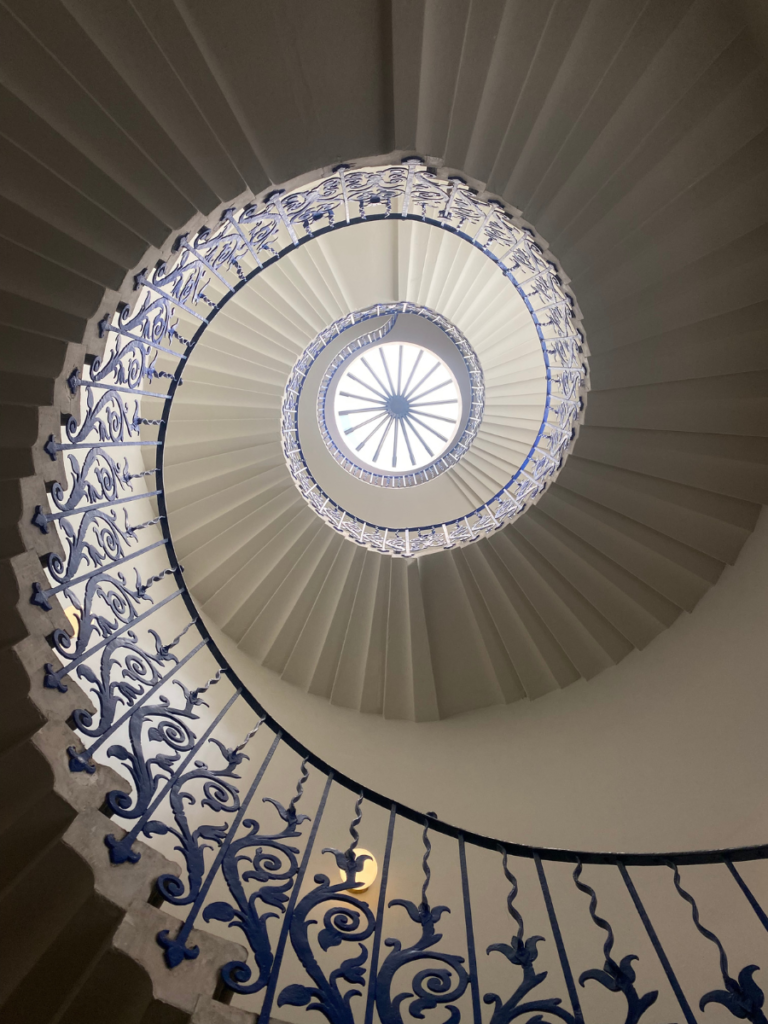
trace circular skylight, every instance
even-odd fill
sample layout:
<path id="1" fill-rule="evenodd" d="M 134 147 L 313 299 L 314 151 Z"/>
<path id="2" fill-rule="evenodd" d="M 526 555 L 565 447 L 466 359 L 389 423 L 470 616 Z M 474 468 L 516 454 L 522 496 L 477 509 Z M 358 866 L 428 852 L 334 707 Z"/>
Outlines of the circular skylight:
<path id="1" fill-rule="evenodd" d="M 437 355 L 420 345 L 394 341 L 361 351 L 345 368 L 334 396 L 334 415 L 339 432 L 360 462 L 376 470 L 407 472 L 424 467 L 440 457 L 453 443 L 462 412 L 461 394 L 453 373 Z"/>

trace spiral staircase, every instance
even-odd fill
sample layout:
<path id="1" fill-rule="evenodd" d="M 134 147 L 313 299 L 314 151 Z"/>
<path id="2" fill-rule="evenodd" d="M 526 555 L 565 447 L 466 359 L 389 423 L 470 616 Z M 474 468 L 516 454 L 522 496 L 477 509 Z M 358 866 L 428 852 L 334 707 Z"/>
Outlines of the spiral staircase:
<path id="1" fill-rule="evenodd" d="M 482 359 L 498 326 L 477 301 L 472 259 L 444 232 L 428 252 L 427 229 L 416 224 L 383 234 L 366 266 L 342 232 L 312 243 L 238 293 L 194 347 L 168 428 L 165 469 L 169 524 L 188 587 L 203 617 L 283 682 L 343 707 L 419 723 L 542 695 L 599 673 L 646 645 L 697 603 L 738 556 L 766 501 L 768 195 L 768 33 L 762 6 L 715 0 L 498 2 L 224 3 L 68 0 L 8 0 L 0 8 L 2 60 L 2 285 L 4 694 L 0 904 L 4 950 L 0 1018 L 10 1024 L 249 1022 L 255 1014 L 214 1000 L 223 939 L 200 928 L 195 973 L 157 975 L 144 942 L 161 916 L 153 886 L 160 872 L 178 870 L 149 845 L 132 873 L 100 863 L 106 793 L 123 781 L 110 769 L 72 775 L 60 755 L 75 738 L 69 716 L 89 701 L 73 680 L 66 695 L 41 687 L 51 631 L 69 625 L 59 605 L 47 612 L 29 602 L 30 585 L 46 581 L 39 560 L 60 543 L 30 521 L 65 468 L 45 455 L 44 443 L 79 406 L 66 379 L 103 350 L 96 324 L 133 296 L 133 275 L 170 255 L 175 241 L 275 188 L 303 187 L 343 161 L 362 168 L 420 156 L 446 180 L 454 174 L 523 214 L 549 247 L 576 298 L 588 341 L 590 390 L 574 450 L 547 491 L 519 519 L 476 543 L 411 559 L 391 558 L 350 543 L 322 522 L 296 489 L 281 446 L 280 409 L 286 375 L 312 337 L 337 318 L 371 303 L 407 300 L 435 307 L 465 328 Z M 450 484 L 463 499 L 486 499 L 531 438 L 528 424 L 506 422 L 502 448 L 479 447 L 458 464 Z M 525 400 L 527 369 L 485 356 L 486 388 L 501 403 Z M 160 405 L 148 398 L 141 415 L 156 419 Z"/>
<path id="2" fill-rule="evenodd" d="M 630 470 L 632 446 L 670 425 L 652 402 L 658 388 L 624 369 L 623 388 L 597 387 L 591 402 L 610 395 L 594 435 L 587 428 L 576 453 L 536 508 L 490 540 L 408 564 L 352 547 L 320 524 L 295 488 L 283 456 L 280 429 L 283 382 L 306 344 L 323 326 L 374 301 L 408 301 L 435 306 L 467 333 L 485 370 L 485 431 L 446 479 L 473 506 L 504 485 L 527 451 L 536 433 L 537 369 L 514 332 L 515 310 L 505 308 L 503 285 L 492 263 L 483 278 L 476 251 L 445 232 L 378 223 L 320 239 L 236 294 L 203 334 L 187 364 L 166 440 L 164 476 L 173 541 L 197 605 L 248 654 L 292 683 L 335 703 L 400 718 L 433 719 L 491 704 L 533 697 L 597 673 L 648 642 L 700 599 L 729 559 L 726 536 L 738 523 L 714 514 L 709 492 L 695 491 L 670 466 L 648 466 L 645 474 Z M 360 488 L 380 517 L 400 513 L 399 505 L 382 508 L 383 496 L 370 487 Z M 422 490 L 394 498 L 412 498 L 410 516 L 435 514 Z M 595 434 L 620 445 L 614 456 L 597 444 L 580 455 Z M 149 416 L 161 415 L 161 401 L 148 400 Z M 343 485 L 339 473 L 328 480 L 330 494 Z M 354 510 L 357 496 L 349 487 L 345 507 Z M 451 508 L 452 495 L 440 490 L 439 503 Z M 591 361 L 600 382 L 600 356 Z M 759 404 L 760 382 L 752 379 Z"/>

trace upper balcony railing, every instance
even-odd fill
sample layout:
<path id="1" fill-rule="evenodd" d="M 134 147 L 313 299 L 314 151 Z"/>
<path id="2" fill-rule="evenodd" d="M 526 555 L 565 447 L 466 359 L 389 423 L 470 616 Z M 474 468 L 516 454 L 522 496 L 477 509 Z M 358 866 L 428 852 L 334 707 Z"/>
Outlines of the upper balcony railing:
<path id="1" fill-rule="evenodd" d="M 157 935 L 157 952 L 170 970 L 199 954 L 190 937 L 193 927 L 233 928 L 249 950 L 244 960 L 220 964 L 223 999 L 238 993 L 266 1021 L 282 1007 L 318 1008 L 332 1024 L 402 1024 L 406 1006 L 414 1019 L 435 1010 L 437 1022 L 507 1024 L 519 1016 L 531 1022 L 578 1024 L 591 1018 L 584 982 L 596 982 L 615 1003 L 610 1012 L 628 1024 L 671 1017 L 691 1024 L 713 1003 L 736 1019 L 765 1024 L 763 987 L 754 974 L 768 966 L 764 933 L 768 920 L 740 866 L 768 858 L 768 847 L 655 855 L 539 849 L 474 834 L 379 794 L 334 769 L 283 730 L 239 680 L 208 633 L 185 583 L 168 528 L 163 491 L 163 444 L 172 402 L 197 336 L 212 319 L 223 297 L 280 254 L 284 234 L 292 245 L 376 206 L 390 210 L 395 185 L 414 209 L 425 211 L 438 191 L 442 220 L 499 234 L 501 207 L 489 203 L 481 226 L 463 188 L 436 183 L 419 164 L 381 171 L 339 173 L 306 193 L 274 194 L 264 203 L 225 213 L 219 226 L 178 240 L 174 259 L 136 277 L 137 302 L 101 322 L 105 354 L 69 377 L 71 390 L 82 395 L 82 413 L 45 445 L 50 458 L 66 460 L 67 486 L 53 485 L 49 506 L 37 508 L 33 521 L 45 534 L 56 528 L 66 555 L 48 558 L 48 586 L 34 585 L 31 601 L 46 610 L 59 600 L 76 611 L 76 635 L 55 631 L 43 686 L 63 692 L 73 679 L 89 693 L 97 711 L 76 710 L 71 721 L 83 741 L 66 752 L 72 772 L 95 772 L 110 764 L 126 781 L 106 802 L 116 826 L 105 835 L 105 850 L 114 863 L 136 863 L 139 839 L 181 860 L 181 874 L 158 877 L 155 897 L 179 917 L 178 929 Z M 571 308 L 549 267 L 541 266 L 531 240 L 515 234 L 509 252 L 536 282 L 539 320 L 558 359 L 560 426 L 551 426 L 541 474 L 534 468 L 509 500 L 521 503 L 545 482 L 573 431 L 583 380 L 577 335 L 567 329 Z M 337 796 L 347 794 L 350 839 L 318 852 L 320 828 Z M 360 836 L 381 862 L 375 902 L 355 891 L 365 863 Z M 689 989 L 689 947 L 692 942 L 714 971 L 711 987 Z M 650 904 L 663 909 L 675 900 L 687 913 L 683 930 L 665 932 Z M 498 933 L 487 911 L 491 871 L 510 920 Z M 509 974 L 488 988 L 485 951 L 502 953 Z M 603 939 L 603 955 L 577 970 L 589 928 Z M 628 900 L 618 919 L 603 909 L 603 892 L 614 893 L 617 879 Z M 717 929 L 697 902 L 711 903 L 713 885 L 728 908 Z M 164 402 L 160 419 L 141 416 L 143 397 Z M 542 941 L 557 954 L 548 971 L 536 970 Z M 415 891 L 402 892 L 392 867 L 398 857 L 399 878 L 420 876 Z M 457 884 L 436 867 L 432 847 L 438 842 L 441 864 L 455 864 Z M 447 909 L 449 897 L 462 927 L 437 927 Z M 710 865 L 706 890 L 693 895 L 702 865 Z M 749 959 L 742 955 L 743 936 L 758 936 Z M 313 870 L 324 859 L 338 871 L 337 876 Z M 572 868 L 571 890 L 564 889 L 562 865 Z M 413 539 L 402 538 L 402 554 L 414 551 Z M 257 805 L 275 824 L 261 827 Z"/>

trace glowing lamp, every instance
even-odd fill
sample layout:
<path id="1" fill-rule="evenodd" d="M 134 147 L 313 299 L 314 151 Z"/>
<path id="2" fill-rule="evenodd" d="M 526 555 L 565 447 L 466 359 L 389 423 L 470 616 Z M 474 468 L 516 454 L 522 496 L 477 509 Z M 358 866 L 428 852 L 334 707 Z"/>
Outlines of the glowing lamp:
<path id="1" fill-rule="evenodd" d="M 357 872 L 356 879 L 358 884 L 353 887 L 348 888 L 346 891 L 358 893 L 366 891 L 375 882 L 378 872 L 378 866 L 375 857 L 367 850 L 358 847 L 355 852 L 357 857 L 365 854 L 369 859 L 364 860 L 361 870 Z M 342 881 L 346 879 L 346 875 L 341 869 L 339 873 Z"/>
<path id="2" fill-rule="evenodd" d="M 82 613 L 72 605 L 71 605 L 64 608 L 64 613 L 72 629 L 72 639 L 76 640 L 79 634 L 80 622 L 82 617 Z"/>

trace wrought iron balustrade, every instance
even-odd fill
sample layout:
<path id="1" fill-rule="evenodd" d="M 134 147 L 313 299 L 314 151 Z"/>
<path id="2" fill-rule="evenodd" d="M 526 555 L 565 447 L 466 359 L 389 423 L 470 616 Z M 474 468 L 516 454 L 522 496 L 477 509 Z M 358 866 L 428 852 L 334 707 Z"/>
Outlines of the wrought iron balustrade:
<path id="1" fill-rule="evenodd" d="M 97 706 L 72 716 L 83 743 L 67 751 L 71 771 L 93 773 L 111 764 L 126 780 L 106 801 L 117 824 L 105 834 L 105 848 L 114 863 L 136 863 L 141 839 L 180 859 L 182 872 L 157 878 L 157 898 L 179 918 L 178 928 L 157 934 L 158 952 L 170 971 L 199 955 L 190 935 L 197 926 L 237 935 L 249 950 L 245 959 L 220 964 L 224 993 L 250 999 L 263 1024 L 286 1007 L 317 1009 L 333 1024 L 396 1024 L 437 1011 L 440 1024 L 506 1024 L 523 1015 L 530 1024 L 582 1024 L 586 983 L 594 982 L 611 996 L 611 1013 L 628 1024 L 651 1020 L 653 1006 L 672 1006 L 673 1019 L 693 1024 L 714 1004 L 736 1019 L 764 1024 L 766 945 L 737 960 L 692 893 L 695 868 L 710 864 L 739 929 L 768 929 L 768 920 L 743 870 L 768 858 L 768 847 L 661 855 L 543 850 L 473 834 L 373 792 L 337 771 L 281 729 L 236 676 L 201 622 L 176 557 L 164 503 L 162 454 L 168 415 L 196 336 L 214 317 L 222 299 L 285 251 L 320 232 L 376 215 L 420 216 L 468 235 L 508 273 L 521 274 L 552 365 L 552 419 L 539 437 L 545 441 L 516 485 L 437 539 L 397 530 L 375 537 L 318 491 L 317 501 L 331 525 L 358 542 L 408 556 L 421 547 L 470 541 L 499 526 L 546 485 L 576 427 L 585 373 L 568 297 L 533 240 L 493 203 L 479 201 L 461 182 L 441 182 L 418 162 L 374 171 L 341 170 L 310 190 L 274 194 L 263 204 L 225 213 L 218 227 L 178 240 L 175 259 L 136 276 L 137 302 L 102 321 L 105 354 L 69 378 L 73 393 L 82 395 L 82 414 L 45 445 L 50 458 L 67 460 L 68 485 L 52 487 L 49 507 L 36 509 L 33 521 L 43 533 L 58 530 L 65 556 L 50 555 L 47 588 L 36 584 L 29 599 L 46 610 L 58 599 L 77 611 L 77 635 L 57 630 L 42 685 L 61 692 L 75 679 Z M 686 927 L 670 948 L 645 895 L 651 868 L 665 896 L 686 910 Z M 362 823 L 378 815 L 380 872 L 374 901 L 355 891 L 366 856 L 358 851 Z M 681 943 L 696 941 L 718 977 L 712 987 L 691 992 L 680 971 Z M 509 919 L 504 929 L 478 916 L 479 889 L 493 869 Z M 347 795 L 350 839 L 322 849 L 321 830 L 337 794 Z M 584 969 L 574 967 L 574 928 L 579 956 L 589 929 L 602 937 L 602 953 Z M 604 893 L 621 885 L 628 909 L 618 920 L 603 909 Z M 456 887 L 433 869 L 436 840 L 458 875 Z M 392 859 L 399 856 L 410 882 L 420 875 L 414 892 L 393 884 Z M 500 954 L 508 973 L 493 972 L 495 989 L 487 987 L 486 953 Z M 160 418 L 141 417 L 142 397 L 164 402 Z M 563 898 L 563 864 L 568 866 L 571 898 Z M 419 831 L 420 855 L 413 855 L 413 830 Z M 553 951 L 542 971 L 542 949 Z M 633 943 L 644 935 L 642 955 Z M 307 474 L 293 467 L 300 485 Z"/>

